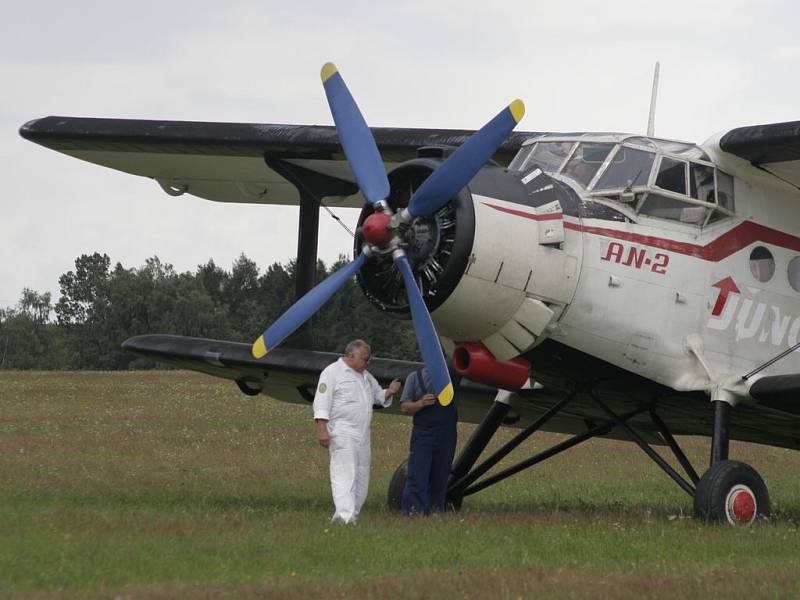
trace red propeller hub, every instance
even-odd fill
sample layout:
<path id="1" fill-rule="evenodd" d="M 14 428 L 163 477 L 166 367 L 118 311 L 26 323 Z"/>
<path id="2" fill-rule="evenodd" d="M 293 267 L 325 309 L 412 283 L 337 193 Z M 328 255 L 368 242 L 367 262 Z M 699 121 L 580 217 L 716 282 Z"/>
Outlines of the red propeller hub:
<path id="1" fill-rule="evenodd" d="M 392 235 L 389 225 L 391 220 L 390 216 L 382 212 L 377 212 L 368 216 L 365 220 L 362 226 L 363 235 L 367 242 L 378 247 L 384 247 L 390 242 Z"/>

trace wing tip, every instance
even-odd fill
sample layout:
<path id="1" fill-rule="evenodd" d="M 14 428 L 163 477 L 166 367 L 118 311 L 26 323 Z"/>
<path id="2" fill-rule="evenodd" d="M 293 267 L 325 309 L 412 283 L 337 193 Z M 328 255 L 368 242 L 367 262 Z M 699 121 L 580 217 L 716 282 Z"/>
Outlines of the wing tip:
<path id="1" fill-rule="evenodd" d="M 323 66 L 321 70 L 321 77 L 323 84 L 331 77 L 337 73 L 337 69 L 334 63 L 330 62 L 326 62 Z"/>

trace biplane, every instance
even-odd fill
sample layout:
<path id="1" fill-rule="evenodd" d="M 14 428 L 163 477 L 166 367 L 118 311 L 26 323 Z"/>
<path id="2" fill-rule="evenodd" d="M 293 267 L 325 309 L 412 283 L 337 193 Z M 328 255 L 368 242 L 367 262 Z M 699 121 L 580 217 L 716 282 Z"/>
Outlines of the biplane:
<path id="1" fill-rule="evenodd" d="M 735 524 L 770 517 L 768 488 L 754 467 L 728 457 L 730 439 L 800 450 L 800 236 L 800 121 L 735 128 L 698 144 L 636 134 L 513 132 L 524 112 L 522 101 L 514 100 L 479 130 L 369 128 L 337 69 L 328 62 L 321 77 L 336 126 L 219 123 L 85 118 L 51 116 L 27 122 L 19 131 L 24 138 L 72 157 L 155 180 L 169 196 L 188 194 L 214 201 L 298 206 L 297 302 L 252 344 L 154 334 L 138 336 L 124 342 L 125 349 L 172 364 L 234 381 L 243 393 L 302 403 L 312 402 L 318 373 L 337 356 L 313 351 L 308 319 L 353 275 L 370 302 L 386 317 L 412 320 L 424 361 L 433 375 L 441 404 L 459 394 L 461 420 L 478 424 L 453 464 L 447 497 L 456 508 L 468 496 L 597 436 L 631 440 L 692 498 L 697 518 Z M 321 206 L 361 208 L 352 261 L 321 283 L 314 282 L 319 216 Z M 540 429 L 567 434 L 565 440 L 499 472 L 488 473 L 496 464 Z M 710 436 L 710 465 L 699 474 L 675 436 Z M 369 369 L 382 382 L 404 377 L 420 364 L 376 358 Z M 490 456 L 479 459 L 500 426 L 518 428 L 517 435 Z M 390 501 L 398 503 L 405 475 L 401 464 L 390 485 Z M 449 359 L 464 379 L 454 391 L 446 363 Z"/>

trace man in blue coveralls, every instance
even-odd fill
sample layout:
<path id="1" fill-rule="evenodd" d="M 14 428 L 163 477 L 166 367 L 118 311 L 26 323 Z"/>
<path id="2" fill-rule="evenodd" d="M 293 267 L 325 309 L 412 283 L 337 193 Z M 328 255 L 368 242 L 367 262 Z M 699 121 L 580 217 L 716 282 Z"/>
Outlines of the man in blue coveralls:
<path id="1" fill-rule="evenodd" d="M 427 369 L 412 372 L 406 379 L 400 402 L 402 413 L 413 415 L 413 421 L 407 477 L 401 503 L 402 512 L 407 515 L 431 513 L 444 510 L 449 475 L 455 451 L 457 434 L 457 392 L 450 404 L 445 407 L 438 403 Z M 455 387 L 458 381 L 453 381 Z"/>

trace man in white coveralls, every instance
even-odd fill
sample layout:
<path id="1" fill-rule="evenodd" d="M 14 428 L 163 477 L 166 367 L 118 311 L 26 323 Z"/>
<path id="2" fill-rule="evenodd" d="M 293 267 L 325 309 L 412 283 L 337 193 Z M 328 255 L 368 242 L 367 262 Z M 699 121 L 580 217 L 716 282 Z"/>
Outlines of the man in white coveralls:
<path id="1" fill-rule="evenodd" d="M 345 355 L 324 369 L 320 375 L 313 406 L 318 440 L 321 446 L 329 448 L 331 487 L 335 510 L 332 521 L 354 523 L 367 497 L 370 463 L 370 427 L 374 405 L 391 406 L 392 397 L 402 386 L 398 379 L 393 380 L 387 389 L 382 389 L 377 381 L 366 369 L 371 359 L 371 348 L 365 341 L 359 339 L 349 342 L 345 349 Z"/>

